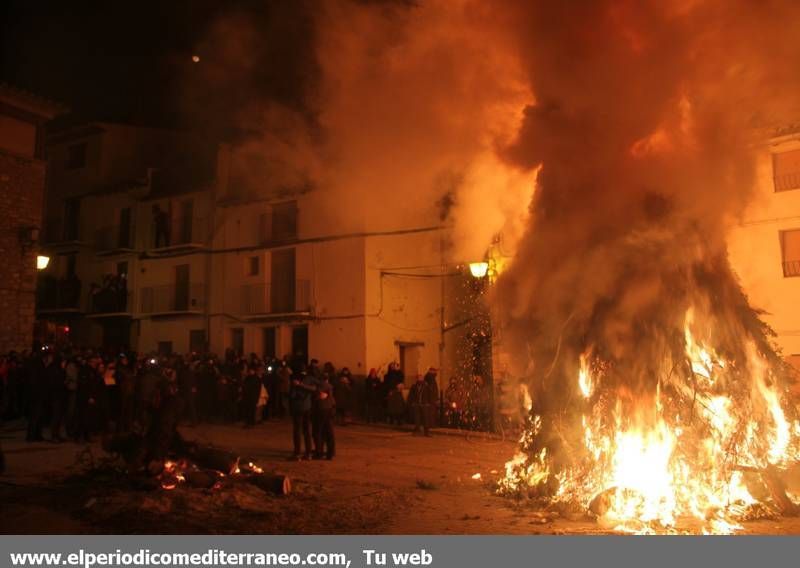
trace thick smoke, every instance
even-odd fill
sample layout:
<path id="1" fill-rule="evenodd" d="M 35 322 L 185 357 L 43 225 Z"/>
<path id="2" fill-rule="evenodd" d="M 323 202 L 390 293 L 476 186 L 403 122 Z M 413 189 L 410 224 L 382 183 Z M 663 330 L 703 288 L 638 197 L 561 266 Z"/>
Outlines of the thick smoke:
<path id="1" fill-rule="evenodd" d="M 299 40 L 280 29 L 272 13 L 263 18 L 237 12 L 220 17 L 211 27 L 203 46 L 214 58 L 210 71 L 199 74 L 198 91 L 211 94 L 201 100 L 215 110 L 220 101 L 230 102 L 218 115 L 233 116 L 239 135 L 233 146 L 233 182 L 248 193 L 262 196 L 313 187 L 326 210 L 324 232 L 389 230 L 452 224 L 454 261 L 481 259 L 496 232 L 506 231 L 509 249 L 523 228 L 536 177 L 530 169 L 512 167 L 499 151 L 510 144 L 521 123 L 525 106 L 533 101 L 520 59 L 506 32 L 508 13 L 485 3 L 460 0 L 422 3 L 325 1 L 303 3 L 290 14 L 279 14 L 278 20 L 296 31 L 306 47 L 292 55 L 285 78 L 277 75 L 270 33 L 275 32 L 291 44 Z M 296 86 L 296 93 L 275 92 L 271 85 L 282 80 Z"/>
<path id="2" fill-rule="evenodd" d="M 731 338 L 758 325 L 726 262 L 725 232 L 741 216 L 752 194 L 755 151 L 770 127 L 794 119 L 797 103 L 800 5 L 791 0 L 585 0 L 580 2 L 433 0 L 414 3 L 324 0 L 273 4 L 266 24 L 250 15 L 230 14 L 213 25 L 206 43 L 219 54 L 217 64 L 202 79 L 230 93 L 238 127 L 246 133 L 234 146 L 234 173 L 240 185 L 260 196 L 303 187 L 316 188 L 328 206 L 324 230 L 384 230 L 435 225 L 443 221 L 452 225 L 453 260 L 481 258 L 497 232 L 504 232 L 504 250 L 517 252 L 509 270 L 501 275 L 494 296 L 505 340 L 518 374 L 534 375 L 540 391 L 558 377 L 571 376 L 578 352 L 590 343 L 605 357 L 620 360 L 650 344 L 661 350 L 681 327 L 689 302 L 709 313 L 726 301 L 720 334 Z"/>
<path id="3" fill-rule="evenodd" d="M 710 332 L 732 358 L 740 358 L 743 341 L 751 337 L 767 355 L 772 353 L 757 319 L 735 281 L 725 255 L 726 230 L 742 215 L 753 190 L 756 145 L 763 142 L 769 127 L 796 118 L 797 103 L 800 5 L 790 1 L 596 1 L 576 2 L 530 2 L 521 4 L 515 18 L 521 53 L 536 103 L 526 108 L 524 123 L 505 156 L 521 167 L 541 167 L 528 230 L 510 269 L 500 278 L 496 296 L 506 328 L 505 341 L 515 355 L 518 371 L 533 376 L 540 405 L 563 406 L 570 393 L 559 383 L 574 380 L 579 353 L 590 345 L 624 369 L 631 388 L 654 391 L 653 382 L 670 372 L 658 366 L 669 360 L 669 346 L 678 344 L 687 308 L 694 303 L 716 325 Z"/>

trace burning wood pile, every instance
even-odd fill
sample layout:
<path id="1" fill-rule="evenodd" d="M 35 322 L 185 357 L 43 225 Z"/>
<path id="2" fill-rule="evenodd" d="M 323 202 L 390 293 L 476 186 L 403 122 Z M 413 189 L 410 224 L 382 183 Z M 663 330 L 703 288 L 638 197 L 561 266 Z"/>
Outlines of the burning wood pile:
<path id="1" fill-rule="evenodd" d="M 741 521 L 798 513 L 798 508 L 784 481 L 785 473 L 800 460 L 800 422 L 788 388 L 793 375 L 770 344 L 768 329 L 749 306 L 724 260 L 713 264 L 696 264 L 686 271 L 662 272 L 675 286 L 672 298 L 648 303 L 648 311 L 630 320 L 632 334 L 608 335 L 611 323 L 603 317 L 620 309 L 619 305 L 596 306 L 595 316 L 579 334 L 565 333 L 552 365 L 534 380 L 529 420 L 518 454 L 506 465 L 506 475 L 500 482 L 501 493 L 528 496 L 552 508 L 588 514 L 607 527 L 622 531 L 644 533 L 688 530 L 727 534 L 742 528 Z"/>
<path id="2" fill-rule="evenodd" d="M 266 472 L 252 461 L 242 459 L 237 454 L 209 446 L 203 446 L 184 440 L 175 432 L 169 450 L 165 456 L 147 444 L 147 438 L 134 434 L 117 435 L 104 441 L 104 449 L 122 460 L 133 483 L 140 488 L 171 491 L 179 487 L 210 490 L 216 490 L 228 485 L 244 481 L 252 484 L 264 491 L 278 495 L 288 495 L 291 491 L 291 481 L 287 475 Z"/>

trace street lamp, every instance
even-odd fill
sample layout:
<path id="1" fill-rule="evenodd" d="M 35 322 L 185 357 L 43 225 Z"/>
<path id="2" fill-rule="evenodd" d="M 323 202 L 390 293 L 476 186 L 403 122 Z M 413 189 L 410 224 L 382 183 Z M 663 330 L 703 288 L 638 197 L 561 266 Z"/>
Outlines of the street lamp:
<path id="1" fill-rule="evenodd" d="M 37 270 L 42 270 L 46 269 L 49 264 L 50 258 L 49 256 L 42 255 L 38 255 L 36 259 L 36 264 Z"/>
<path id="2" fill-rule="evenodd" d="M 480 262 L 475 262 L 469 263 L 469 268 L 471 275 L 475 278 L 481 278 L 485 277 L 488 271 L 489 265 L 485 260 Z"/>

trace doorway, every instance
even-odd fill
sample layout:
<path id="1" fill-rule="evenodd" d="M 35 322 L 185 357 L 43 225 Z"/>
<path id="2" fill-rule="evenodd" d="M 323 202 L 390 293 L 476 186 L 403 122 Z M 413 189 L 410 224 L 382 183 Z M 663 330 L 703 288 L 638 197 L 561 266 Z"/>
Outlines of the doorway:
<path id="1" fill-rule="evenodd" d="M 401 369 L 407 381 L 413 382 L 420 373 L 420 369 L 421 349 L 423 344 L 419 343 L 399 343 L 399 357 Z"/>

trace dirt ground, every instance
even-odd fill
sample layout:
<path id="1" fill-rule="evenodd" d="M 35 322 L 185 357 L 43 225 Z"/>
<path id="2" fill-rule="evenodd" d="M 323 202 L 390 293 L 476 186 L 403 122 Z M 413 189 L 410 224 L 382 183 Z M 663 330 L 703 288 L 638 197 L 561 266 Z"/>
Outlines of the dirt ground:
<path id="1" fill-rule="evenodd" d="M 494 483 L 515 448 L 512 443 L 435 432 L 432 438 L 415 437 L 405 431 L 351 424 L 337 429 L 337 457 L 334 461 L 288 462 L 291 435 L 289 422 L 270 422 L 246 431 L 239 426 L 209 425 L 181 429 L 185 438 L 232 450 L 256 462 L 266 470 L 289 474 L 295 491 L 285 498 L 259 493 L 236 494 L 181 488 L 175 491 L 132 491 L 117 472 L 86 474 L 91 462 L 100 463 L 104 455 L 98 444 L 87 445 L 39 443 L 26 444 L 21 424 L 6 424 L 0 433 L 7 462 L 7 473 L 0 478 L 0 534 L 59 533 L 167 534 L 171 533 L 426 534 L 593 534 L 607 532 L 591 520 L 550 519 L 529 507 L 494 494 Z M 800 534 L 800 519 L 780 519 L 746 523 L 744 533 Z"/>

